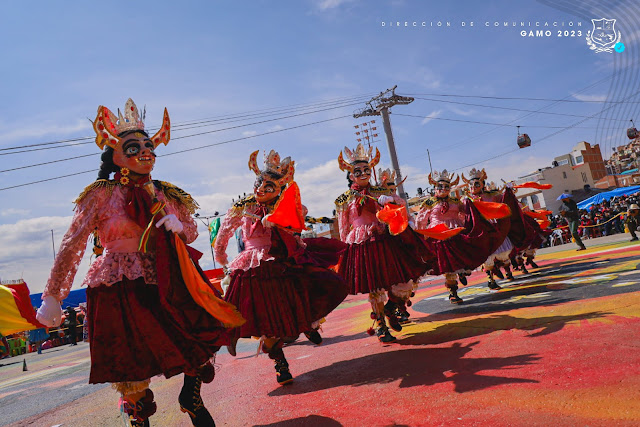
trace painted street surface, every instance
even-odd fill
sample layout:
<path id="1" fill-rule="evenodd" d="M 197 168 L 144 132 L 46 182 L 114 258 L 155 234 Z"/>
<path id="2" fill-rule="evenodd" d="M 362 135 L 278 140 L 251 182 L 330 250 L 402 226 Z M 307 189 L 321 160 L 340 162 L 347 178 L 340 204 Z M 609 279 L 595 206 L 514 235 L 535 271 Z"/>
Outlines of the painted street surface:
<path id="1" fill-rule="evenodd" d="M 216 359 L 217 373 L 214 383 L 202 385 L 203 398 L 218 426 L 428 426 L 432 425 L 489 426 L 631 426 L 640 424 L 640 245 L 627 243 L 627 236 L 587 240 L 588 251 L 576 252 L 573 244 L 544 250 L 535 260 L 540 266 L 526 275 L 516 272 L 514 281 L 501 280 L 502 291 L 488 291 L 484 273 L 474 273 L 459 294 L 466 302 L 458 307 L 450 305 L 441 277 L 422 283 L 409 309 L 413 321 L 396 334 L 398 342 L 384 345 L 364 332 L 371 326 L 369 305 L 365 296 L 351 296 L 323 323 L 323 345 L 315 346 L 303 337 L 285 348 L 295 383 L 285 387 L 277 385 L 272 361 L 262 354 L 256 357 L 257 340 L 241 340 L 236 358 L 223 351 Z M 69 426 L 123 426 L 117 407 L 118 395 L 107 385 L 87 385 L 89 362 L 88 344 L 82 344 L 39 355 L 27 355 L 28 371 L 22 372 L 22 358 L 0 360 L 0 425 Z M 151 383 L 159 407 L 150 424 L 160 426 L 191 426 L 188 416 L 179 411 L 177 400 L 183 378 L 175 377 L 170 379 L 156 378 Z"/>

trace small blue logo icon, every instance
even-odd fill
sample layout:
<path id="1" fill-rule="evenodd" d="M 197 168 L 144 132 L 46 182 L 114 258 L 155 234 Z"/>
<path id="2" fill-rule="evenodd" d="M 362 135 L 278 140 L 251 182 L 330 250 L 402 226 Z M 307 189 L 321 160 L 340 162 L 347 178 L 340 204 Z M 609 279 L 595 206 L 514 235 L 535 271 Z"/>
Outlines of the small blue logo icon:
<path id="1" fill-rule="evenodd" d="M 615 44 L 614 49 L 616 52 L 620 53 L 624 51 L 625 49 L 625 45 L 621 42 L 619 42 Z"/>

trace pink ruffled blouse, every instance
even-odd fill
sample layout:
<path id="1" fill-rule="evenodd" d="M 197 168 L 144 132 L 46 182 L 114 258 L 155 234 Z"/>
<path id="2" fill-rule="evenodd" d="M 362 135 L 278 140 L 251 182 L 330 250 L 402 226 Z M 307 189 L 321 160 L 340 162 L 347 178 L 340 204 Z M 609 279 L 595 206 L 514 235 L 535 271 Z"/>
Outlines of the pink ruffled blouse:
<path id="1" fill-rule="evenodd" d="M 464 206 L 459 200 L 449 199 L 448 202 L 448 208 L 445 210 L 445 203 L 439 199 L 435 199 L 438 201 L 435 204 L 429 207 L 423 207 L 418 213 L 416 219 L 416 227 L 419 229 L 425 229 L 443 223 L 450 228 L 454 228 L 464 226 L 465 214 L 463 210 Z"/>
<path id="2" fill-rule="evenodd" d="M 103 254 L 92 263 L 81 286 L 97 287 L 103 284 L 109 286 L 120 281 L 125 277 L 132 280 L 142 277 L 147 284 L 157 284 L 155 262 L 155 255 L 151 253 L 142 253 L 137 250 L 139 242 L 144 230 L 125 213 L 125 198 L 128 188 L 117 185 L 110 188 L 100 187 L 92 190 L 77 204 L 70 228 L 64 236 L 42 297 L 50 295 L 61 301 L 67 296 L 71 289 L 76 272 L 84 254 L 89 237 L 96 227 L 104 250 Z M 187 243 L 193 242 L 197 237 L 197 226 L 187 207 L 172 200 L 167 200 L 161 191 L 156 192 L 158 200 L 168 202 L 165 210 L 167 214 L 175 214 L 183 225 Z"/>
<path id="3" fill-rule="evenodd" d="M 383 207 L 376 204 L 376 212 L 372 212 L 364 208 L 358 215 L 358 201 L 356 196 L 348 202 L 347 206 L 340 206 L 337 210 L 337 214 L 340 237 L 342 241 L 348 244 L 359 244 L 371 239 L 374 235 L 384 233 L 386 229 L 386 225 L 378 220 L 375 213 Z M 405 201 L 397 195 L 392 195 L 396 204 L 405 204 Z"/>

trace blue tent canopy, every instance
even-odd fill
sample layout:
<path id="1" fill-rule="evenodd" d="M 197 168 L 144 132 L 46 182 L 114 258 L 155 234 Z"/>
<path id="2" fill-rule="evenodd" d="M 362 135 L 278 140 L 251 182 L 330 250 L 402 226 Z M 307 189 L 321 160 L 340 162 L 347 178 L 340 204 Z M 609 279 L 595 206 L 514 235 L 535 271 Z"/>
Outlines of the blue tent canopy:
<path id="1" fill-rule="evenodd" d="M 600 203 L 613 197 L 625 195 L 630 195 L 636 193 L 640 190 L 640 185 L 636 185 L 638 186 L 634 186 L 619 188 L 609 191 L 600 193 L 593 196 L 584 200 L 577 204 L 579 209 L 588 209 L 594 204 Z"/>
<path id="2" fill-rule="evenodd" d="M 79 304 L 87 301 L 86 296 L 86 288 L 80 288 L 82 289 L 72 290 L 66 298 L 62 302 L 62 308 L 65 309 L 69 307 L 77 307 Z M 41 299 L 42 297 L 42 292 L 37 294 L 31 294 L 30 296 L 31 302 L 34 307 L 39 307 L 42 303 Z"/>

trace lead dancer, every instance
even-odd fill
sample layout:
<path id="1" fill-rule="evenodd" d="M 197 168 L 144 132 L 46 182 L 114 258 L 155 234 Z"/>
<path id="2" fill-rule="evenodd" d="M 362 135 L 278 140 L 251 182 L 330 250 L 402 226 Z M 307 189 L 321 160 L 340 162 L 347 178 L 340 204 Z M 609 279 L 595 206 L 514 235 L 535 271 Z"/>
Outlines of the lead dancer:
<path id="1" fill-rule="evenodd" d="M 72 223 L 63 240 L 43 294 L 43 302 L 38 312 L 38 319 L 47 326 L 59 326 L 61 315 L 60 302 L 68 295 L 91 233 L 96 230 L 105 252 L 92 263 L 83 284 L 87 286 L 87 314 L 91 355 L 90 384 L 110 382 L 121 395 L 121 408 L 133 426 L 149 426 L 149 418 L 157 409 L 149 386 L 151 377 L 161 374 L 168 378 L 184 372 L 184 383 L 178 399 L 182 411 L 187 412 L 195 426 L 214 426 L 213 420 L 203 403 L 200 393 L 201 383 L 213 381 L 214 371 L 209 361 L 220 346 L 229 343 L 226 329 L 210 312 L 195 302 L 182 278 L 179 262 L 171 244 L 173 238 L 191 242 L 197 238 L 197 225 L 191 216 L 198 206 L 189 194 L 167 182 L 151 180 L 150 174 L 156 162 L 155 148 L 161 144 L 168 144 L 170 137 L 170 122 L 166 108 L 161 129 L 152 137 L 148 136 L 136 106 L 130 98 L 126 103 L 124 117 L 119 111 L 117 118 L 107 107 L 99 106 L 94 126 L 98 148 L 104 149 L 98 179 L 86 188 L 78 198 Z M 242 318 L 233 314 L 234 309 L 218 298 L 219 307 L 230 308 L 231 317 L 219 316 L 231 325 L 241 324 Z M 188 252 L 196 263 L 200 253 L 188 248 Z M 221 295 L 210 289 L 212 301 Z"/>

